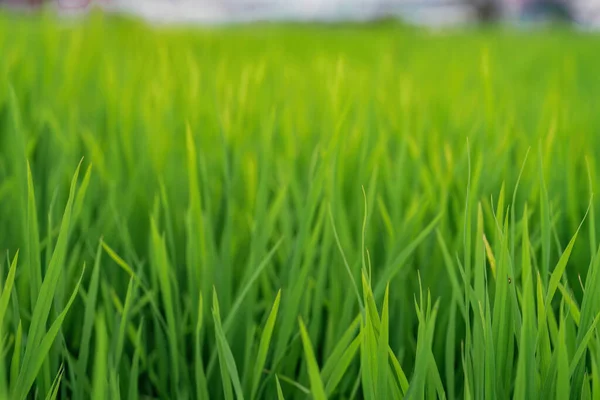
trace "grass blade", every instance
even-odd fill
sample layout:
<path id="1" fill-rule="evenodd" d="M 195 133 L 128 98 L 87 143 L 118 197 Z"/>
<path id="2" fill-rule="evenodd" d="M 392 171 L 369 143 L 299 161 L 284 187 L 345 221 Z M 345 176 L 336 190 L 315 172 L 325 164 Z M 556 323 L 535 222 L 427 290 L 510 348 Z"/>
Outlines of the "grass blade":
<path id="1" fill-rule="evenodd" d="M 17 380 L 13 397 L 15 399 L 25 399 L 34 382 L 36 377 L 44 362 L 69 310 L 77 296 L 81 282 L 83 278 L 83 271 L 72 294 L 65 307 L 61 312 L 45 334 L 37 347 L 32 353 L 33 355 L 29 362 L 24 362 L 23 366 Z"/>
<path id="2" fill-rule="evenodd" d="M 238 400 L 243 400 L 244 397 L 242 388 L 235 361 L 224 332 L 221 322 L 218 301 L 216 291 L 213 291 L 213 317 L 215 325 L 215 332 L 218 348 L 219 360 L 223 376 L 224 386 L 226 378 L 231 380 Z M 226 391 L 226 396 L 233 398 L 232 394 Z M 224 368 L 227 373 L 223 373 Z"/>
<path id="3" fill-rule="evenodd" d="M 258 351 L 256 358 L 254 375 L 252 383 L 251 398 L 254 399 L 257 393 L 259 384 L 263 371 L 271 341 L 273 331 L 277 317 L 281 294 L 281 290 L 278 292 L 271 310 L 266 322 L 260 341 Z"/>
<path id="4" fill-rule="evenodd" d="M 285 400 L 281 387 L 278 376 L 276 376 L 276 377 L 277 395 L 278 400 Z"/>
<path id="5" fill-rule="evenodd" d="M 108 368 L 106 355 L 108 350 L 106 325 L 103 313 L 98 313 L 96 320 L 96 348 L 94 360 L 94 366 L 92 390 L 91 398 L 94 400 L 107 400 L 108 376 Z"/>
<path id="6" fill-rule="evenodd" d="M 90 345 L 93 326 L 96 318 L 96 307 L 100 276 L 101 248 L 101 244 L 99 244 L 96 253 L 95 260 L 89 285 L 85 305 L 84 318 L 80 346 L 80 352 L 77 363 L 77 385 L 74 392 L 81 398 L 84 397 L 84 393 L 87 374 L 87 369 Z"/>
<path id="7" fill-rule="evenodd" d="M 319 369 L 308 333 L 302 320 L 299 319 L 300 332 L 303 345 L 304 348 L 305 360 L 307 367 L 310 380 L 311 391 L 312 395 L 315 400 L 323 400 L 327 399 L 325 390 L 320 375 Z"/>
<path id="8" fill-rule="evenodd" d="M 62 364 L 59 370 L 59 371 L 54 380 L 52 384 L 51 389 L 48 393 L 45 399 L 48 400 L 54 400 L 57 398 L 58 392 L 63 375 L 64 371 L 64 368 Z"/>

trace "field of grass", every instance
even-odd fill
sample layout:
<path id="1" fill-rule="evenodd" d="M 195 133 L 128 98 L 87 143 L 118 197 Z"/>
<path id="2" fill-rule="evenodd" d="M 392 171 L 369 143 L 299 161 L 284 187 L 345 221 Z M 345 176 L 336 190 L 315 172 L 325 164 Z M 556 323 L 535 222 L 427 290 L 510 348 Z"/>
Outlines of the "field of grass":
<path id="1" fill-rule="evenodd" d="M 595 218 L 600 202 L 592 197 L 600 179 L 599 37 L 562 30 L 521 32 L 496 29 L 435 33 L 390 24 L 366 26 L 257 26 L 228 29 L 151 28 L 140 23 L 95 15 L 85 22 L 0 14 L 0 399 L 353 399 L 533 399 L 600 398 L 600 243 Z"/>

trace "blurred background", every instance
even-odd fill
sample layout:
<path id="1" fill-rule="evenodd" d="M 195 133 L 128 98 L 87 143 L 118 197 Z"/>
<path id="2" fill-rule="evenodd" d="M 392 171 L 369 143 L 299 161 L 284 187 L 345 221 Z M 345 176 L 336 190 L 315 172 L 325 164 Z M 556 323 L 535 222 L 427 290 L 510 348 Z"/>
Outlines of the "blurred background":
<path id="1" fill-rule="evenodd" d="M 400 19 L 409 23 L 434 27 L 464 25 L 480 23 L 508 23 L 526 27 L 557 21 L 574 24 L 584 29 L 600 29 L 600 0 L 21 0 L 0 0 L 0 5 L 29 11 L 48 7 L 61 13 L 70 14 L 84 13 L 94 8 L 101 8 L 106 11 L 133 15 L 156 23 L 193 23 L 214 24 L 262 21 L 367 21 L 390 18 Z"/>

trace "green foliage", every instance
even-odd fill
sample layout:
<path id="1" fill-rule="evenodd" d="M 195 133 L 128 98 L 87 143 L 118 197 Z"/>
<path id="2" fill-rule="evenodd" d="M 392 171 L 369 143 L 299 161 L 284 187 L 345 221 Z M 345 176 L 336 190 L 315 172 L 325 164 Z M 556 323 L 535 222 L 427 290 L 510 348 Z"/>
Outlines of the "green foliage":
<path id="1" fill-rule="evenodd" d="M 599 177 L 600 117 L 594 104 L 600 88 L 598 38 L 565 31 L 526 32 L 478 31 L 439 34 L 393 25 L 300 27 L 268 25 L 221 29 L 150 27 L 134 21 L 93 14 L 80 21 L 60 21 L 47 15 L 24 17 L 0 13 L 0 399 L 245 399 L 459 399 L 600 398 L 600 255 L 595 218 L 599 203 L 592 197 Z"/>

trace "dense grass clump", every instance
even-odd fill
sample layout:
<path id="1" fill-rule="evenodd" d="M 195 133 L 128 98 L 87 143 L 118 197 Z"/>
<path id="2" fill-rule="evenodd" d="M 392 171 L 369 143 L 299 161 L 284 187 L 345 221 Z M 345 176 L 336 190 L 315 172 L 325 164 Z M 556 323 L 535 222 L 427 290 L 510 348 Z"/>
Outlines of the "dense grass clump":
<path id="1" fill-rule="evenodd" d="M 271 26 L 202 30 L 156 28 L 95 15 L 83 22 L 3 15 L 0 22 L 0 399 L 50 398 L 95 399 L 210 399 L 399 398 L 531 399 L 600 398 L 600 260 L 596 221 L 600 142 L 597 104 L 600 38 L 567 31 L 531 32 L 478 31 L 435 34 L 392 25 L 361 27 Z"/>

